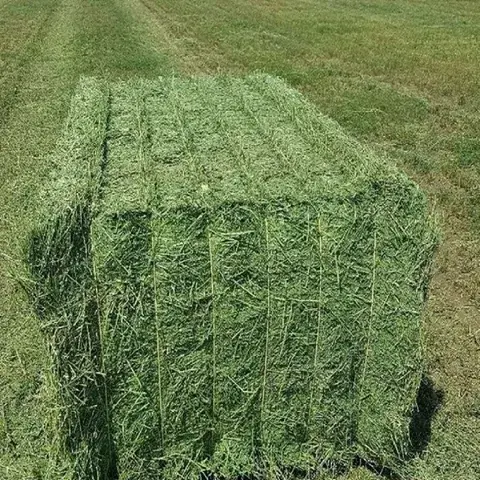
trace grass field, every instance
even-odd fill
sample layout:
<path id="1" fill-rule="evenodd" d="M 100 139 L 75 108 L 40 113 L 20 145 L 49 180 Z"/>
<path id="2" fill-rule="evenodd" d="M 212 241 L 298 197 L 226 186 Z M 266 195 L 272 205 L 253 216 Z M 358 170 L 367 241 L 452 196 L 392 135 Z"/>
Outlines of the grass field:
<path id="1" fill-rule="evenodd" d="M 193 74 L 228 72 L 239 74 L 261 71 L 281 76 L 304 93 L 326 113 L 341 123 L 349 132 L 403 168 L 426 190 L 439 213 L 443 239 L 437 258 L 426 321 L 426 346 L 431 387 L 424 402 L 441 404 L 431 426 L 426 425 L 420 443 L 425 453 L 411 463 L 411 479 L 476 479 L 480 477 L 480 173 L 480 4 L 466 0 L 409 0 L 391 1 L 263 0 L 77 0 L 0 0 L 0 479 L 63 479 L 53 467 L 50 437 L 54 434 L 54 403 L 49 396 L 46 351 L 37 321 L 32 315 L 24 294 L 9 272 L 22 255 L 22 242 L 36 215 L 35 193 L 45 180 L 51 167 L 48 158 L 64 121 L 72 92 L 81 74 L 116 79 L 134 76 L 153 77 L 166 73 Z M 361 467 L 348 474 L 349 479 L 376 478 Z"/>

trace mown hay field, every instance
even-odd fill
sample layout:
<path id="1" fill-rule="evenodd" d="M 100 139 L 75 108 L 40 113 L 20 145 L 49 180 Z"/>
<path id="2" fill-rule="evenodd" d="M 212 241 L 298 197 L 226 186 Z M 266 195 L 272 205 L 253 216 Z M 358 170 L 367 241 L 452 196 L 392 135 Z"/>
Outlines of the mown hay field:
<path id="1" fill-rule="evenodd" d="M 258 70 L 285 78 L 351 134 L 407 171 L 421 185 L 438 208 L 443 235 L 430 291 L 425 340 L 429 378 L 425 380 L 420 406 L 422 428 L 413 435 L 421 455 L 412 462 L 410 478 L 434 479 L 476 479 L 480 470 L 477 452 L 480 439 L 479 410 L 479 244 L 478 222 L 479 148 L 479 6 L 471 1 L 337 2 L 283 1 L 273 4 L 243 0 L 233 2 L 145 0 L 141 1 L 108 0 L 104 2 L 56 0 L 25 1 L 4 0 L 0 1 L 0 106 L 1 110 L 0 173 L 0 326 L 1 330 L 0 469 L 3 479 L 65 478 L 52 460 L 57 458 L 58 414 L 51 386 L 56 383 L 49 373 L 49 353 L 37 320 L 12 270 L 18 270 L 25 237 L 38 220 L 37 191 L 43 187 L 52 169 L 51 155 L 66 119 L 72 93 L 81 75 L 94 75 L 112 80 L 134 76 L 156 77 L 174 70 L 182 74 L 223 73 L 246 74 Z M 352 478 L 368 478 L 375 475 L 361 468 L 343 474 Z"/>

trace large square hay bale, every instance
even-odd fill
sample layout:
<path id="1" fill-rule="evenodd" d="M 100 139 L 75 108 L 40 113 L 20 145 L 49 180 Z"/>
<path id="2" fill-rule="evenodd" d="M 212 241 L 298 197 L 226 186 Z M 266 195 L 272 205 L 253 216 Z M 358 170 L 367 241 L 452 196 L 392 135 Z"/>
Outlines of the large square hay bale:
<path id="1" fill-rule="evenodd" d="M 432 228 L 424 195 L 407 177 L 355 141 L 280 80 L 260 74 L 242 79 L 228 78 L 160 79 L 156 81 L 131 81 L 108 86 L 93 80 L 83 80 L 73 101 L 71 115 L 57 154 L 57 174 L 45 196 L 45 216 L 31 238 L 29 263 L 36 282 L 33 298 L 49 336 L 65 415 L 65 447 L 72 453 L 78 478 L 197 478 L 203 471 L 230 478 L 241 475 L 282 476 L 294 471 L 311 472 L 323 464 L 349 464 L 355 457 L 395 469 L 408 454 L 410 418 L 422 372 L 421 317 L 436 236 Z"/>

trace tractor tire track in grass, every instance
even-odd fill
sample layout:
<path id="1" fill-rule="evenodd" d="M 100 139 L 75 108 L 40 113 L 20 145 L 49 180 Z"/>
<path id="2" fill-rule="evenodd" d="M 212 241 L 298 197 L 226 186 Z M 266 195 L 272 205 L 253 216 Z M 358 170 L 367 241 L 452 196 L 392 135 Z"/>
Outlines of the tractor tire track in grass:
<path id="1" fill-rule="evenodd" d="M 0 125 L 6 124 L 10 111 L 15 104 L 17 95 L 22 91 L 22 85 L 26 80 L 26 74 L 29 69 L 31 60 L 38 56 L 43 44 L 44 39 L 51 27 L 51 23 L 55 17 L 55 13 L 59 6 L 58 0 L 41 0 L 38 2 L 15 5 L 15 1 L 4 4 L 1 13 L 1 20 L 2 30 L 0 34 L 0 40 L 2 47 L 0 53 L 0 65 L 2 69 L 0 80 L 0 110 L 2 114 L 0 121 Z M 28 18 L 34 13 L 34 18 Z"/>
<path id="2" fill-rule="evenodd" d="M 141 32 L 121 3 L 116 0 L 93 1 L 87 0 L 40 0 L 38 4 L 21 0 L 11 0 L 1 5 L 2 12 L 7 11 L 5 40 L 0 32 L 0 61 L 6 70 L 0 78 L 0 113 L 0 244 L 0 478 L 4 480 L 34 478 L 68 478 L 69 465 L 58 461 L 59 453 L 54 446 L 59 413 L 54 408 L 54 390 L 49 382 L 49 358 L 38 323 L 34 319 L 16 279 L 7 277 L 12 264 L 21 258 L 24 238 L 35 222 L 37 193 L 51 168 L 48 153 L 53 149 L 67 112 L 72 92 L 81 75 L 93 75 L 105 77 L 156 76 L 165 71 L 166 59 L 143 42 Z M 26 32 L 18 28 L 19 22 L 26 25 Z"/>
<path id="3" fill-rule="evenodd" d="M 120 0 L 136 22 L 143 25 L 143 33 L 149 44 L 158 51 L 163 52 L 171 58 L 177 70 L 186 74 L 199 74 L 214 73 L 224 62 L 221 56 L 212 45 L 199 42 L 194 32 L 188 32 L 180 20 L 158 1 L 154 0 L 136 0 L 132 1 Z"/>

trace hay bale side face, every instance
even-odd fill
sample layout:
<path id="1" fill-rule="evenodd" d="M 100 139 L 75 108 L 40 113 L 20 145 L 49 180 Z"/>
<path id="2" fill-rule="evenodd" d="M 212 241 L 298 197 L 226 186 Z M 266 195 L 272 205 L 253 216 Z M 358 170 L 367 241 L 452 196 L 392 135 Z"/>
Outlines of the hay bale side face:
<path id="1" fill-rule="evenodd" d="M 161 469 L 164 478 L 195 478 L 202 471 L 230 477 L 243 474 L 284 474 L 290 467 L 311 471 L 321 461 L 350 462 L 354 455 L 395 468 L 408 446 L 408 424 L 422 368 L 420 334 L 424 287 L 435 240 L 428 219 L 425 199 L 414 184 L 344 135 L 337 125 L 321 115 L 297 93 L 271 77 L 255 76 L 244 79 L 165 79 L 122 83 L 112 86 L 107 151 L 97 212 L 91 226 L 92 278 L 98 304 L 99 334 L 108 401 L 109 425 L 118 472 L 126 478 L 157 478 Z"/>

